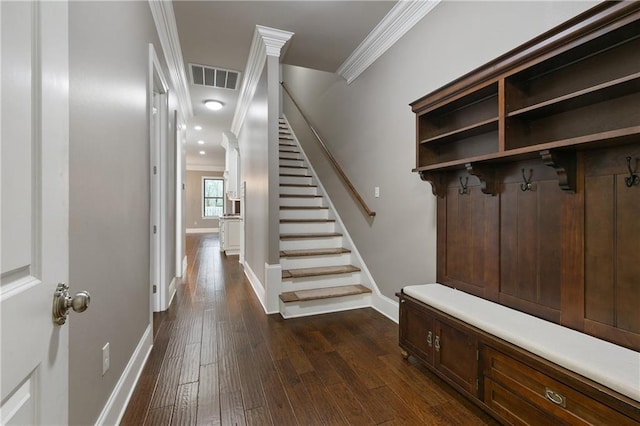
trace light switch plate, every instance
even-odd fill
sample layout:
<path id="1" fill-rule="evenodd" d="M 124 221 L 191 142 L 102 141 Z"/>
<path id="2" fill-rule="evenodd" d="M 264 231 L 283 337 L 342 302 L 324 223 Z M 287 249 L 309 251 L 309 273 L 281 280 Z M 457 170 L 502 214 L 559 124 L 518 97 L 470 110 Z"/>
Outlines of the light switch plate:
<path id="1" fill-rule="evenodd" d="M 380 196 L 380 188 L 376 186 L 374 189 L 374 194 L 375 198 L 379 198 Z"/>
<path id="2" fill-rule="evenodd" d="M 102 351 L 102 375 L 104 376 L 109 369 L 110 365 L 110 345 L 111 344 L 107 343 L 103 346 Z"/>

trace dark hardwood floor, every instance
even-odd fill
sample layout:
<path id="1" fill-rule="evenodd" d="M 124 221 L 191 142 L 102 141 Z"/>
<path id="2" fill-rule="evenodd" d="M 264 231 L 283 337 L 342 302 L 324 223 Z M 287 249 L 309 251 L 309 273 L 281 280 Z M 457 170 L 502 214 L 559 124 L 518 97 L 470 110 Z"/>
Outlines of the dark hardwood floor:
<path id="1" fill-rule="evenodd" d="M 236 258 L 220 254 L 217 235 L 187 236 L 188 271 L 169 310 L 154 318 L 154 346 L 121 423 L 125 425 L 347 425 L 383 424 L 388 425 L 467 425 L 496 424 L 491 418 L 413 360 L 403 361 L 398 347 L 397 325 L 373 309 L 365 309 L 283 321 L 279 315 L 266 316 Z"/>

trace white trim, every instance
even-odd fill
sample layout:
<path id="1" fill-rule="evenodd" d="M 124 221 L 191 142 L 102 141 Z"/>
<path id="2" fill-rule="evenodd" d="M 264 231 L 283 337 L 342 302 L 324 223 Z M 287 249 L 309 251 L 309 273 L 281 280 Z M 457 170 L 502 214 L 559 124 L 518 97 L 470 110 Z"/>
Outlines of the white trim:
<path id="1" fill-rule="evenodd" d="M 119 424 L 124 414 L 151 350 L 153 345 L 153 341 L 152 324 L 149 324 L 127 364 L 115 387 L 96 422 L 96 425 L 112 425 Z"/>
<path id="2" fill-rule="evenodd" d="M 185 270 L 182 263 L 182 259 L 184 251 L 184 231 L 183 214 L 184 198 L 185 192 L 183 188 L 184 183 L 183 178 L 183 148 L 186 141 L 186 125 L 182 116 L 178 114 L 180 124 L 176 126 L 175 133 L 176 137 L 175 142 L 175 150 L 176 154 L 175 163 L 175 232 L 176 274 L 177 277 L 182 277 Z"/>
<path id="3" fill-rule="evenodd" d="M 218 172 L 224 172 L 225 168 L 224 166 L 220 166 L 200 165 L 193 165 L 187 164 L 186 166 L 186 170 L 189 171 L 197 171 Z"/>
<path id="4" fill-rule="evenodd" d="M 255 274 L 247 261 L 243 264 L 245 275 L 249 281 L 253 289 L 254 293 L 260 302 L 262 306 L 265 313 L 269 313 L 265 304 L 265 299 L 266 295 L 265 293 L 265 289 L 262 283 Z"/>
<path id="5" fill-rule="evenodd" d="M 280 312 L 280 301 L 279 296 L 282 292 L 282 268 L 280 263 L 276 264 L 271 264 L 265 263 L 265 300 L 262 306 L 266 306 L 265 310 L 267 314 L 277 313 Z"/>
<path id="6" fill-rule="evenodd" d="M 396 323 L 399 323 L 399 303 L 396 301 L 389 298 L 381 293 L 375 292 L 372 298 L 372 307 L 376 310 Z"/>
<path id="7" fill-rule="evenodd" d="M 186 233 L 189 234 L 214 233 L 218 233 L 219 232 L 219 228 L 186 228 Z"/>
<path id="8" fill-rule="evenodd" d="M 239 133 L 259 82 L 266 60 L 266 56 L 274 56 L 279 57 L 282 48 L 285 44 L 295 33 L 257 25 L 256 25 L 244 75 L 231 127 L 231 131 L 237 137 Z"/>
<path id="9" fill-rule="evenodd" d="M 149 4 L 163 52 L 171 80 L 178 99 L 180 107 L 184 114 L 187 121 L 193 117 L 193 112 L 188 82 L 184 68 L 184 64 L 172 2 L 168 1 L 154 0 L 149 0 Z"/>
<path id="10" fill-rule="evenodd" d="M 400 0 L 396 4 L 343 63 L 336 72 L 345 79 L 349 85 L 353 81 L 392 46 L 438 4 L 441 0 Z"/>
<path id="11" fill-rule="evenodd" d="M 183 259 L 182 264 L 183 276 L 186 275 L 188 267 L 188 262 L 186 254 Z"/>
<path id="12" fill-rule="evenodd" d="M 174 277 L 171 282 L 169 287 L 168 292 L 169 297 L 167 297 L 167 302 L 163 310 L 167 310 L 171 304 L 172 301 L 176 293 L 176 277 Z"/>

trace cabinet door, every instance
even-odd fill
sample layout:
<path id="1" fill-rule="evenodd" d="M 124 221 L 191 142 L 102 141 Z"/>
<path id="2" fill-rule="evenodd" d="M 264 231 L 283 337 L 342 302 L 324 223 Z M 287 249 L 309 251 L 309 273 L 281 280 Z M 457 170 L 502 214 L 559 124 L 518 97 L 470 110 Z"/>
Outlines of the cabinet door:
<path id="1" fill-rule="evenodd" d="M 477 343 L 475 337 L 450 323 L 442 321 L 435 321 L 436 336 L 434 342 L 435 356 L 434 363 L 436 368 L 450 379 L 472 395 L 477 395 L 478 362 L 477 349 Z"/>
<path id="2" fill-rule="evenodd" d="M 400 332 L 400 346 L 404 348 L 412 354 L 426 363 L 432 364 L 433 356 L 433 342 L 435 338 L 435 334 L 433 328 L 434 321 L 432 316 L 414 306 L 402 299 L 400 306 L 401 323 Z"/>

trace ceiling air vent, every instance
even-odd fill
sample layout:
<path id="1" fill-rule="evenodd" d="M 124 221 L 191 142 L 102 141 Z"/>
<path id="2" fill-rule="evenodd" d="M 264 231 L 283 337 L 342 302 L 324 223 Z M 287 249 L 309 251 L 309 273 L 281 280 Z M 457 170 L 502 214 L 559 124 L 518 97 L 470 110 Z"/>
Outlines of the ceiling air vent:
<path id="1" fill-rule="evenodd" d="M 236 71 L 194 64 L 190 64 L 192 84 L 202 86 L 227 89 L 236 90 L 239 80 L 240 73 Z"/>

